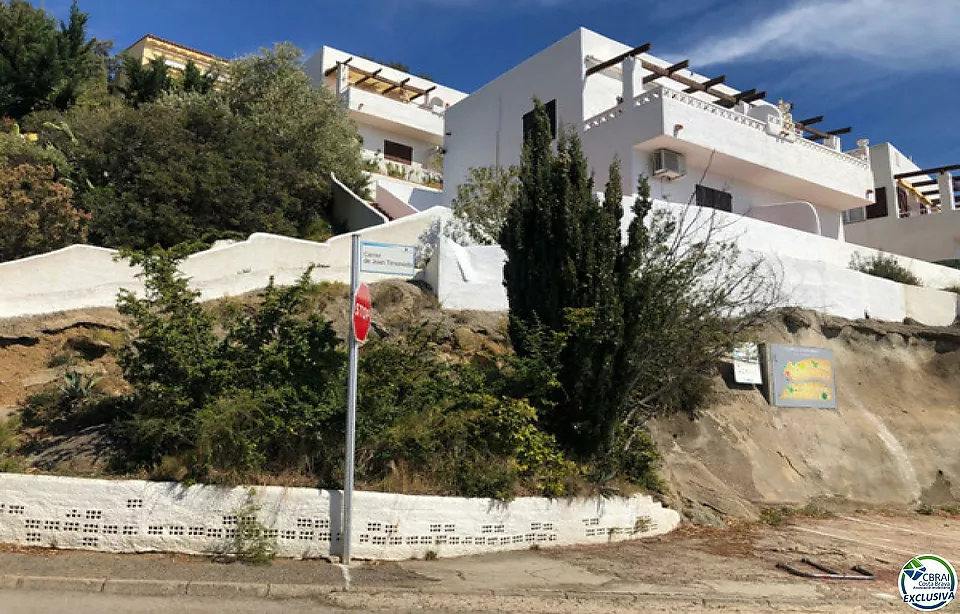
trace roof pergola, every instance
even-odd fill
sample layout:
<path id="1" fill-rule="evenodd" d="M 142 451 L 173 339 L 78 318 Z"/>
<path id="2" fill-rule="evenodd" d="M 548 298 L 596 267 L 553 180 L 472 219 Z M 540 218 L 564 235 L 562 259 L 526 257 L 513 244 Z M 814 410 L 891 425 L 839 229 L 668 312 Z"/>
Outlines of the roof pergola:
<path id="1" fill-rule="evenodd" d="M 667 67 L 663 67 L 639 57 L 640 66 L 652 74 L 643 77 L 643 83 L 647 84 L 662 78 L 667 78 L 687 86 L 684 92 L 689 94 L 699 92 L 715 97 L 714 104 L 730 109 L 738 103 L 749 103 L 765 98 L 768 92 L 752 89 L 734 94 L 716 89 L 717 85 L 723 84 L 726 80 L 726 74 L 702 82 L 678 72 L 689 67 L 689 59 L 684 60 Z M 823 122 L 823 115 L 794 122 L 797 128 L 803 131 L 808 140 L 821 140 L 834 136 L 851 133 L 852 127 L 847 127 L 825 131 L 812 127 L 811 124 Z M 599 73 L 615 66 L 630 57 L 635 57 L 648 52 L 653 46 L 649 42 L 586 69 L 586 77 Z"/>
<path id="2" fill-rule="evenodd" d="M 346 60 L 327 70 L 324 76 L 329 76 L 337 72 L 341 65 L 347 65 L 349 73 L 349 82 L 351 86 L 361 87 L 375 93 L 405 102 L 412 102 L 422 97 L 427 101 L 428 95 L 436 89 L 436 85 L 424 89 L 408 84 L 413 77 L 408 77 L 399 82 L 381 75 L 383 68 L 378 68 L 373 71 L 368 71 L 351 64 L 354 58 L 350 57 Z"/>
<path id="3" fill-rule="evenodd" d="M 953 171 L 960 170 L 960 164 L 950 165 L 906 172 L 894 175 L 894 179 L 900 184 L 907 186 L 925 198 L 934 206 L 941 205 L 942 196 L 939 187 L 924 190 L 920 188 L 939 185 L 939 179 L 929 179 L 928 176 Z M 952 187 L 955 193 L 954 204 L 960 204 L 960 174 L 953 177 Z M 925 178 L 921 181 L 911 181 L 912 178 Z M 937 198 L 929 198 L 936 194 Z"/>

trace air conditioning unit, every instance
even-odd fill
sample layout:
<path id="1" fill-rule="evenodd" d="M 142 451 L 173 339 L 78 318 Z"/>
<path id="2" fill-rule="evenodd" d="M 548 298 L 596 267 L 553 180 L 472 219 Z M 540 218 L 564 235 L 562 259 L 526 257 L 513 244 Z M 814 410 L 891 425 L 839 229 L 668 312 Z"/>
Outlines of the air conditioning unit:
<path id="1" fill-rule="evenodd" d="M 658 149 L 653 154 L 652 166 L 653 170 L 653 176 L 673 180 L 684 176 L 686 172 L 685 160 L 683 154 L 666 149 Z"/>

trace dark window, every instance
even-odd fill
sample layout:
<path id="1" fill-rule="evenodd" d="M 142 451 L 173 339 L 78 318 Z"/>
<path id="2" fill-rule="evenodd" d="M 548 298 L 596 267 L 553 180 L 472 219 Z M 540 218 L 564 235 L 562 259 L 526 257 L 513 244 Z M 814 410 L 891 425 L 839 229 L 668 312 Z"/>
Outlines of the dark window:
<path id="1" fill-rule="evenodd" d="M 550 123 L 551 137 L 555 139 L 557 135 L 557 123 L 556 100 L 552 100 L 544 104 Z M 524 115 L 522 119 L 524 140 L 526 140 L 532 132 L 534 123 L 535 109 Z"/>
<path id="2" fill-rule="evenodd" d="M 696 205 L 702 207 L 706 207 L 728 212 L 732 212 L 732 195 L 728 192 L 714 189 L 701 185 L 696 185 Z"/>
<path id="3" fill-rule="evenodd" d="M 409 165 L 413 160 L 413 148 L 409 146 L 386 140 L 385 139 L 383 153 L 385 159 Z"/>
<path id="4" fill-rule="evenodd" d="M 875 203 L 866 207 L 866 219 L 871 219 L 880 218 L 888 216 L 888 205 L 886 187 L 880 187 L 875 190 Z"/>

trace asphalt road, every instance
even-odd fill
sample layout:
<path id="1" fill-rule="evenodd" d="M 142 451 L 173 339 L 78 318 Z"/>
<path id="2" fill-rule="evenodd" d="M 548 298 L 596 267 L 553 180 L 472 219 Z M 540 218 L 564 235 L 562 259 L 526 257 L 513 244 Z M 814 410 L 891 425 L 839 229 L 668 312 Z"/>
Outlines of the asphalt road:
<path id="1" fill-rule="evenodd" d="M 108 613 L 141 614 L 294 614 L 302 613 L 326 614 L 345 610 L 321 606 L 317 602 L 306 600 L 271 601 L 262 599 L 234 600 L 194 597 L 152 597 L 60 592 L 0 591 L 0 614 L 47 614 L 60 612 L 74 614 L 104 614 Z"/>

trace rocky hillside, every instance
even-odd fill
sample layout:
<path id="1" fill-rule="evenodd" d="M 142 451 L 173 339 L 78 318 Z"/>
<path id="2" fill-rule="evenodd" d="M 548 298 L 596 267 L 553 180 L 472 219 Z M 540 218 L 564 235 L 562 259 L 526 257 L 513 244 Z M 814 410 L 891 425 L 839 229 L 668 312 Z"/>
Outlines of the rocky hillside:
<path id="1" fill-rule="evenodd" d="M 960 499 L 960 384 L 960 328 L 932 328 L 919 325 L 844 320 L 801 311 L 784 311 L 757 339 L 770 342 L 829 348 L 834 351 L 839 410 L 772 408 L 757 388 L 734 385 L 728 364 L 717 381 L 714 402 L 694 419 L 682 416 L 655 419 L 648 425 L 664 459 L 662 471 L 673 504 L 697 522 L 717 522 L 726 517 L 755 517 L 766 506 L 802 507 L 811 503 L 826 509 L 866 507 L 908 509 L 924 503 L 934 506 L 953 504 Z M 55 384 L 68 369 L 104 376 L 97 385 L 116 392 L 125 386 L 116 363 L 115 350 L 123 341 L 127 323 L 113 310 L 90 310 L 0 323 L 0 407 L 8 414 L 29 395 Z M 496 355 L 507 350 L 505 316 L 481 312 L 444 312 L 429 291 L 412 284 L 390 281 L 373 285 L 374 333 L 386 337 L 424 324 L 437 328 L 443 348 L 453 360 L 469 359 L 479 352 Z M 96 473 L 108 459 L 109 445 L 95 428 L 78 432 L 48 434 L 31 445 L 33 467 L 62 472 Z M 315 298 L 315 305 L 344 337 L 347 332 L 348 295 L 345 286 L 331 285 Z M 256 297 L 242 297 L 211 304 L 211 308 L 249 305 Z"/>
<path id="2" fill-rule="evenodd" d="M 960 501 L 960 328 L 932 328 L 919 325 L 843 320 L 807 312 L 789 311 L 759 336 L 766 342 L 828 348 L 834 352 L 839 410 L 772 408 L 758 389 L 734 385 L 729 377 L 719 384 L 714 403 L 695 420 L 680 416 L 655 420 L 650 426 L 665 461 L 664 473 L 674 492 L 675 503 L 695 519 L 711 523 L 724 516 L 755 517 L 763 506 L 803 507 L 812 504 L 823 509 L 870 507 L 905 509 L 923 503 L 936 507 Z"/>

